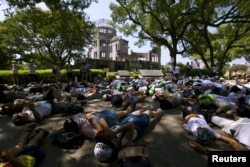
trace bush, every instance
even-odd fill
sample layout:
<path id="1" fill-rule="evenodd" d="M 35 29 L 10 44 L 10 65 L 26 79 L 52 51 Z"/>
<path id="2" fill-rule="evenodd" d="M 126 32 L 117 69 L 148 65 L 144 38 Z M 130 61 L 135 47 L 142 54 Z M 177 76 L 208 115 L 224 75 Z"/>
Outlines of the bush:
<path id="1" fill-rule="evenodd" d="M 247 71 L 248 66 L 247 65 L 239 64 L 238 65 L 234 65 L 230 67 L 229 68 L 228 70 L 230 73 L 234 71 L 234 72 L 241 71 Z"/>
<path id="2" fill-rule="evenodd" d="M 106 74 L 106 78 L 109 82 L 110 81 L 116 78 L 116 76 L 117 72 L 107 72 Z"/>
<path id="3" fill-rule="evenodd" d="M 54 82 L 54 77 L 51 69 L 47 69 L 43 70 L 37 70 L 37 73 L 38 81 L 42 81 L 45 83 L 50 83 Z M 0 83 L 5 84 L 12 84 L 12 79 L 11 70 L 1 70 L 0 73 Z M 19 82 L 22 83 L 27 84 L 29 81 L 29 76 L 28 78 L 29 70 L 19 70 Z M 67 82 L 67 76 L 66 71 L 64 68 L 61 72 L 62 76 L 60 81 L 63 82 Z M 80 70 L 78 69 L 76 69 L 72 71 L 74 76 L 80 77 Z M 94 71 L 95 75 L 97 75 L 95 69 Z"/>

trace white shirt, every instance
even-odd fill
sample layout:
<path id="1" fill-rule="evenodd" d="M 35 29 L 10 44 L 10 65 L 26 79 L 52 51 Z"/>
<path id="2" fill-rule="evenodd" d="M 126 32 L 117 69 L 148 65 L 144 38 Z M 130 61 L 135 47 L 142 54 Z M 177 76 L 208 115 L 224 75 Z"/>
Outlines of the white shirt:
<path id="1" fill-rule="evenodd" d="M 18 74 L 18 65 L 16 64 L 12 64 L 12 74 Z"/>
<path id="2" fill-rule="evenodd" d="M 197 115 L 200 117 L 194 117 L 190 118 L 188 122 L 183 125 L 184 129 L 189 132 L 192 132 L 192 134 L 196 131 L 198 127 L 201 127 L 209 129 L 214 135 L 217 139 L 220 137 L 220 134 L 214 131 L 207 123 L 203 115 Z"/>
<path id="3" fill-rule="evenodd" d="M 34 102 L 35 106 L 35 108 L 38 112 L 40 114 L 41 118 L 43 118 L 50 115 L 52 111 L 52 105 L 46 101 L 41 101 L 37 102 Z M 29 116 L 29 120 L 32 121 L 38 121 L 35 118 L 34 114 L 33 113 L 29 108 L 28 106 L 27 108 L 25 107 L 22 112 L 25 113 L 27 113 Z"/>
<path id="4" fill-rule="evenodd" d="M 36 72 L 37 66 L 33 64 L 30 64 L 29 66 L 30 74 L 36 74 Z"/>
<path id="5" fill-rule="evenodd" d="M 90 138 L 94 139 L 98 132 L 89 121 L 88 121 L 83 113 L 78 113 L 80 114 L 77 114 L 73 116 L 72 117 L 72 118 L 77 124 L 81 126 L 80 129 L 81 134 L 88 138 Z M 99 123 L 99 118 L 96 116 L 92 116 L 93 119 L 98 123 Z"/>
<path id="6" fill-rule="evenodd" d="M 174 74 L 179 74 L 180 73 L 180 69 L 177 65 L 174 70 Z"/>
<path id="7" fill-rule="evenodd" d="M 215 74 L 217 71 L 217 67 L 213 66 L 212 69 L 212 70 Z"/>
<path id="8" fill-rule="evenodd" d="M 85 88 L 77 88 L 73 87 L 70 91 L 71 92 L 69 92 L 71 96 L 75 96 L 85 93 Z"/>

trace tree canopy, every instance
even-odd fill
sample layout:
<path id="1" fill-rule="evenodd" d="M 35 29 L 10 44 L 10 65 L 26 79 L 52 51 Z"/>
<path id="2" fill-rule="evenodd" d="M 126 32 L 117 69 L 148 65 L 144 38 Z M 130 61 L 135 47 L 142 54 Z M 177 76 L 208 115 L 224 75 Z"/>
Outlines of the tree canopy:
<path id="1" fill-rule="evenodd" d="M 13 10 L 13 7 L 17 8 L 14 13 L 9 12 L 9 14 L 6 18 L 0 25 L 0 36 L 1 40 L 0 53 L 9 59 L 4 60 L 8 64 L 13 59 L 19 58 L 20 61 L 29 62 L 30 60 L 34 60 L 38 62 L 42 65 L 47 64 L 53 64 L 58 61 L 60 61 L 62 65 L 69 60 L 74 60 L 78 59 L 84 55 L 85 48 L 92 44 L 92 36 L 94 32 L 93 29 L 94 25 L 83 12 L 78 12 L 80 9 L 88 6 L 84 6 L 84 2 L 72 1 L 43 1 L 35 0 L 33 1 L 7 1 Z M 47 11 L 40 8 L 35 7 L 35 4 L 43 2 L 50 8 Z"/>
<path id="2" fill-rule="evenodd" d="M 243 41 L 245 41 L 249 32 L 249 13 L 250 8 L 248 0 L 237 0 L 233 1 L 229 0 L 216 0 L 212 1 L 208 0 L 189 0 L 185 1 L 179 0 L 139 0 L 135 1 L 131 0 L 116 0 L 117 3 L 113 3 L 109 6 L 112 11 L 112 16 L 113 24 L 125 35 L 132 35 L 138 38 L 138 46 L 142 45 L 146 42 L 149 41 L 165 47 L 169 50 L 171 59 L 176 66 L 176 55 L 179 54 L 190 57 L 195 57 L 201 59 L 205 64 L 208 69 L 215 65 L 215 60 L 222 62 L 220 68 L 221 70 L 224 64 L 239 56 L 231 53 L 232 51 L 240 48 L 242 54 L 244 53 L 248 54 L 243 46 Z M 225 33 L 225 30 L 231 26 L 235 27 L 230 30 L 234 32 Z M 222 44 L 220 49 L 218 44 Z M 223 53 L 220 51 L 223 49 Z"/>

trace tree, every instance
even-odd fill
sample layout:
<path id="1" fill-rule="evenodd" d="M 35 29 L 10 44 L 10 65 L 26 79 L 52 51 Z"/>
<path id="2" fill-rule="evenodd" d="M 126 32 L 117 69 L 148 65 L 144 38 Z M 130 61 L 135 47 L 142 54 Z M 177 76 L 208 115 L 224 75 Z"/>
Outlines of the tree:
<path id="1" fill-rule="evenodd" d="M 139 39 L 136 44 L 141 47 L 145 42 L 150 41 L 158 45 L 164 46 L 169 49 L 170 55 L 173 61 L 174 65 L 176 65 L 176 55 L 181 54 L 185 51 L 183 48 L 177 47 L 182 44 L 180 43 L 186 29 L 192 21 L 191 18 L 195 14 L 197 9 L 190 7 L 189 1 L 180 1 L 176 2 L 172 0 L 136 0 L 138 1 L 130 0 L 117 0 L 117 4 L 111 2 L 110 8 L 112 11 L 112 18 L 114 26 L 118 28 L 120 32 L 122 32 L 126 35 L 131 35 Z"/>
<path id="2" fill-rule="evenodd" d="M 46 5 L 46 7 L 52 11 L 65 10 L 71 11 L 72 12 L 77 13 L 83 16 L 85 15 L 84 10 L 90 6 L 92 2 L 98 2 L 98 0 L 17 0 L 4 0 L 7 2 L 9 7 L 6 11 L 6 14 L 11 14 L 12 16 L 13 12 L 15 12 L 19 10 L 31 9 L 35 9 L 37 4 L 41 4 L 42 3 Z"/>
<path id="3" fill-rule="evenodd" d="M 138 45 L 143 45 L 145 41 L 150 41 L 168 48 L 171 58 L 174 59 L 174 66 L 176 63 L 176 54 L 180 54 L 190 56 L 198 56 L 205 64 L 207 68 L 214 66 L 216 59 L 213 44 L 220 35 L 215 35 L 211 32 L 226 24 L 241 25 L 249 23 L 249 4 L 250 2 L 246 0 L 237 0 L 233 1 L 229 0 L 186 0 L 188 1 L 181 0 L 177 1 L 169 0 L 140 0 L 136 1 L 130 0 L 117 0 L 117 3 L 110 4 L 110 8 L 112 11 L 112 18 L 115 26 L 119 28 L 120 31 L 126 35 L 132 35 L 138 38 Z M 239 30 L 240 33 L 235 33 L 240 37 L 236 37 L 234 41 L 238 41 L 243 35 L 243 31 Z M 223 59 L 226 60 L 227 56 Z M 230 44 L 232 48 L 234 46 Z M 234 39 L 230 37 L 231 40 Z"/>
<path id="4" fill-rule="evenodd" d="M 72 12 L 67 10 L 52 11 L 44 11 L 41 9 L 37 8 L 30 10 L 32 9 L 25 10 L 18 12 L 14 15 L 8 18 L 1 24 L 2 28 L 0 33 L 4 34 L 4 43 L 8 48 L 9 52 L 14 55 L 19 55 L 23 61 L 28 61 L 31 59 L 35 59 L 41 62 L 45 62 L 47 64 L 53 64 L 59 60 L 63 66 L 68 60 L 77 59 L 83 55 L 84 49 L 87 46 L 92 43 L 93 25 L 90 21 L 85 21 L 83 17 L 77 13 Z"/>
<path id="5" fill-rule="evenodd" d="M 219 72 L 222 73 L 224 65 L 236 58 L 240 56 L 236 54 L 233 54 L 233 50 L 239 49 L 242 50 L 246 45 L 240 41 L 244 40 L 249 34 L 249 23 L 250 19 L 249 10 L 249 2 L 247 1 L 194 1 L 197 3 L 193 4 L 199 9 L 197 15 L 192 23 L 185 33 L 184 40 L 184 46 L 187 51 L 186 53 L 188 56 L 193 55 L 197 55 L 204 62 L 205 66 L 209 69 L 214 66 L 217 61 L 217 64 Z"/>
<path id="6" fill-rule="evenodd" d="M 7 48 L 4 43 L 3 41 L 4 39 L 4 34 L 0 33 L 0 42 L 1 40 L 0 47 L 0 63 L 1 61 L 0 65 L 0 69 L 7 69 L 5 68 L 10 66 L 9 65 L 12 59 L 12 57 L 7 54 Z M 0 25 L 0 32 L 2 28 Z"/>

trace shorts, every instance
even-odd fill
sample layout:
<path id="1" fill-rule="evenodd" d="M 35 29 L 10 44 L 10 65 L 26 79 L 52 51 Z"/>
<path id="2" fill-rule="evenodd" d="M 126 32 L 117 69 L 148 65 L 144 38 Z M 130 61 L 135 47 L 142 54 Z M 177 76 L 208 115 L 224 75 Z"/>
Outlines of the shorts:
<path id="1" fill-rule="evenodd" d="M 34 166 L 37 166 L 42 160 L 45 156 L 45 152 L 43 150 L 36 146 L 32 145 L 25 145 L 20 151 L 18 154 L 18 156 L 21 155 L 29 155 L 35 158 L 36 161 Z"/>
<path id="2" fill-rule="evenodd" d="M 116 112 L 111 110 L 103 110 L 98 112 L 97 111 L 96 116 L 100 118 L 104 118 L 107 123 L 109 127 L 111 127 L 115 125 L 118 125 L 119 123 L 118 117 Z"/>
<path id="3" fill-rule="evenodd" d="M 121 124 L 125 124 L 131 121 L 134 123 L 134 127 L 138 134 L 138 136 L 142 135 L 142 134 L 147 127 L 148 127 L 150 120 L 149 116 L 147 114 L 143 113 L 140 115 L 136 115 L 130 114 L 121 121 Z"/>

